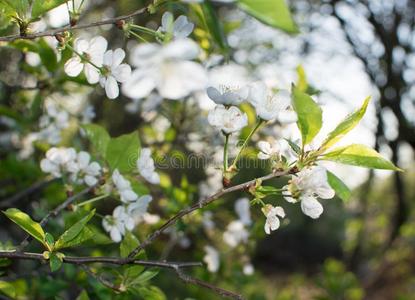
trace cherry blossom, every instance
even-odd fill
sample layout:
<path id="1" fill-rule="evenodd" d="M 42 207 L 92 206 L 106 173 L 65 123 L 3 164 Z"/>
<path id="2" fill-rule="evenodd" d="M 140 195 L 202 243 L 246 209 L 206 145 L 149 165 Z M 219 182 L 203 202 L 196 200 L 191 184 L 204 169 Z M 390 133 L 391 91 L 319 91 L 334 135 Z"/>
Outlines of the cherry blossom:
<path id="1" fill-rule="evenodd" d="M 154 161 L 151 157 L 151 152 L 150 148 L 142 148 L 140 152 L 140 155 L 137 161 L 137 168 L 142 176 L 149 182 L 153 184 L 158 184 L 160 183 L 160 179 L 159 175 L 155 172 L 155 168 Z"/>
<path id="2" fill-rule="evenodd" d="M 112 180 L 120 196 L 121 201 L 125 203 L 129 203 L 134 201 L 138 199 L 138 195 L 132 190 L 131 183 L 121 175 L 117 168 L 115 169 L 112 175 Z"/>
<path id="3" fill-rule="evenodd" d="M 264 229 L 267 234 L 270 234 L 272 230 L 273 231 L 277 230 L 280 226 L 280 221 L 278 217 L 283 218 L 285 217 L 285 213 L 282 207 L 279 206 L 275 207 L 269 204 L 266 204 L 262 209 L 263 212 L 266 217 L 266 221 L 265 224 Z"/>
<path id="4" fill-rule="evenodd" d="M 172 36 L 175 38 L 185 38 L 190 35 L 194 28 L 194 24 L 188 21 L 187 17 L 183 15 L 179 16 L 175 21 L 173 15 L 169 12 L 165 12 L 162 17 L 161 24 L 158 31 L 168 35 L 168 36 Z"/>
<path id="5" fill-rule="evenodd" d="M 103 63 L 103 67 L 99 81 L 101 86 L 105 89 L 106 94 L 108 98 L 113 99 L 117 98 L 119 95 L 119 91 L 118 82 L 123 83 L 127 81 L 130 76 L 131 72 L 131 67 L 127 64 L 121 62 L 124 60 L 125 54 L 124 50 L 119 48 L 115 50 L 109 50 L 104 54 Z"/>
<path id="6" fill-rule="evenodd" d="M 226 108 L 222 105 L 217 105 L 214 110 L 210 111 L 208 115 L 208 120 L 209 124 L 221 130 L 226 134 L 230 134 L 238 131 L 244 127 L 248 124 L 248 119 L 246 113 L 242 113 L 237 107 L 233 106 Z"/>
<path id="7" fill-rule="evenodd" d="M 235 203 L 235 211 L 237 214 L 239 218 L 239 219 L 244 225 L 249 226 L 250 226 L 252 222 L 250 212 L 250 203 L 248 198 L 239 198 Z"/>
<path id="8" fill-rule="evenodd" d="M 137 68 L 132 73 L 130 78 L 123 84 L 122 91 L 124 95 L 133 99 L 138 99 L 147 97 L 155 88 L 160 96 L 167 99 L 178 100 L 183 98 L 194 92 L 204 90 L 207 84 L 207 75 L 205 69 L 199 64 L 193 61 L 199 54 L 199 46 L 193 41 L 189 39 L 179 39 L 165 45 L 161 45 L 153 43 L 140 44 L 133 49 L 130 56 L 131 64 Z"/>
<path id="9" fill-rule="evenodd" d="M 205 246 L 204 249 L 206 254 L 205 255 L 203 258 L 203 260 L 207 265 L 207 267 L 208 271 L 214 273 L 218 271 L 220 266 L 220 258 L 219 253 L 214 247 L 210 246 Z"/>
<path id="10" fill-rule="evenodd" d="M 107 43 L 106 39 L 101 36 L 97 36 L 88 41 L 84 39 L 77 39 L 74 44 L 74 48 L 77 54 L 66 62 L 64 68 L 65 71 L 68 76 L 75 77 L 79 75 L 83 69 L 88 83 L 93 84 L 98 83 L 100 77 L 99 75 L 100 73 L 99 68 L 102 67 L 103 62 L 104 58 L 104 54 L 107 48 Z M 81 55 L 82 57 L 78 56 Z"/>
<path id="11" fill-rule="evenodd" d="M 223 239 L 231 248 L 235 248 L 237 246 L 241 243 L 246 243 L 248 239 L 249 235 L 248 231 L 245 228 L 243 223 L 239 220 L 235 220 L 228 224 L 226 230 L 223 234 Z"/>
<path id="12" fill-rule="evenodd" d="M 208 87 L 207 90 L 207 96 L 217 104 L 230 105 L 237 105 L 244 101 L 248 96 L 249 92 L 249 88 L 234 88 L 223 86 L 221 86 L 219 90 L 214 87 Z"/>
<path id="13" fill-rule="evenodd" d="M 272 93 L 265 84 L 261 82 L 253 83 L 250 90 L 249 102 L 255 107 L 258 116 L 262 119 L 268 121 L 273 120 L 286 113 L 288 108 L 290 104 L 290 95 L 288 91 L 282 90 L 278 91 L 277 94 Z"/>
<path id="14" fill-rule="evenodd" d="M 287 193 L 283 196 L 287 201 L 293 203 L 301 200 L 301 208 L 304 214 L 314 219 L 318 218 L 323 213 L 323 207 L 317 200 L 318 197 L 324 199 L 329 199 L 335 197 L 335 191 L 333 190 L 328 182 L 326 168 L 319 166 L 305 168 L 296 175 L 293 175 L 288 185 L 283 188 Z"/>

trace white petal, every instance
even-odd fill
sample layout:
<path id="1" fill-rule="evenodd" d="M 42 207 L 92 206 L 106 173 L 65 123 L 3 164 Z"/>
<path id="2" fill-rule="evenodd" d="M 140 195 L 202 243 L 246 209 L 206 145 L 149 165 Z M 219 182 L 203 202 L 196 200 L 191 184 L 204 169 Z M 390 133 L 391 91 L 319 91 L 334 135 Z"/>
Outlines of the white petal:
<path id="1" fill-rule="evenodd" d="M 89 48 L 89 42 L 83 39 L 76 39 L 74 43 L 74 48 L 77 52 L 81 54 Z"/>
<path id="2" fill-rule="evenodd" d="M 112 240 L 117 243 L 121 241 L 122 240 L 122 236 L 119 230 L 117 230 L 119 229 L 115 227 L 111 229 L 110 234 Z"/>
<path id="3" fill-rule="evenodd" d="M 134 201 L 139 198 L 138 197 L 136 193 L 134 191 L 130 190 L 125 190 L 120 192 L 121 200 L 124 202 Z"/>
<path id="4" fill-rule="evenodd" d="M 84 178 L 85 184 L 89 186 L 93 186 L 98 183 L 98 179 L 92 176 L 88 175 L 87 174 Z"/>
<path id="5" fill-rule="evenodd" d="M 172 27 L 174 18 L 171 12 L 167 11 L 162 16 L 161 22 L 162 28 L 164 32 L 168 32 L 171 28 Z"/>
<path id="6" fill-rule="evenodd" d="M 112 66 L 113 62 L 113 50 L 109 50 L 105 52 L 103 59 L 103 64 L 107 66 Z"/>
<path id="7" fill-rule="evenodd" d="M 118 66 L 113 70 L 112 69 L 112 74 L 115 78 L 117 81 L 122 83 L 127 81 L 129 78 L 131 74 L 131 67 L 127 64 L 122 64 Z"/>
<path id="8" fill-rule="evenodd" d="M 265 160 L 270 158 L 270 155 L 266 154 L 262 152 L 259 152 L 257 156 L 259 160 L 260 159 Z"/>
<path id="9" fill-rule="evenodd" d="M 108 76 L 105 83 L 105 90 L 106 94 L 109 99 L 114 99 L 118 97 L 119 95 L 119 89 L 118 84 L 116 80 L 113 76 Z"/>
<path id="10" fill-rule="evenodd" d="M 114 50 L 113 55 L 112 62 L 111 66 L 114 67 L 119 66 L 121 64 L 125 57 L 125 51 L 123 49 L 119 48 L 118 48 Z"/>
<path id="11" fill-rule="evenodd" d="M 86 64 L 85 66 L 85 70 L 84 70 L 87 81 L 91 84 L 95 84 L 98 83 L 100 74 L 96 67 L 90 64 Z"/>
<path id="12" fill-rule="evenodd" d="M 216 88 L 212 87 L 208 87 L 206 91 L 209 98 L 218 104 L 224 104 L 221 101 L 222 96 L 220 92 Z"/>
<path id="13" fill-rule="evenodd" d="M 191 93 L 205 89 L 208 81 L 205 69 L 199 64 L 189 61 L 183 61 L 181 62 L 175 62 L 165 63 L 163 66 L 157 86 L 159 93 L 164 98 L 176 100 L 183 98 Z"/>
<path id="14" fill-rule="evenodd" d="M 84 169 L 89 165 L 90 157 L 89 153 L 88 153 L 84 151 L 80 151 L 77 156 L 77 160 L 80 168 L 83 169 Z"/>
<path id="15" fill-rule="evenodd" d="M 71 77 L 75 77 L 79 75 L 80 74 L 82 70 L 84 65 L 81 63 L 81 59 L 77 56 L 70 59 L 66 62 L 64 66 L 64 70 L 67 75 Z"/>
<path id="16" fill-rule="evenodd" d="M 88 52 L 89 55 L 96 59 L 100 59 L 98 58 L 101 57 L 101 64 L 102 62 L 103 55 L 107 48 L 108 43 L 106 39 L 105 38 L 101 36 L 98 36 L 91 39 L 89 47 Z"/>
<path id="17" fill-rule="evenodd" d="M 130 77 L 122 86 L 122 91 L 125 96 L 135 99 L 143 98 L 148 96 L 155 87 L 156 85 L 153 74 L 157 76 L 158 75 L 154 74 L 155 70 L 153 69 L 136 69 L 131 73 Z"/>
<path id="18" fill-rule="evenodd" d="M 317 219 L 322 214 L 324 209 L 320 202 L 319 202 L 313 197 L 306 196 L 301 198 L 301 208 L 304 214 L 314 219 Z"/>
<path id="19" fill-rule="evenodd" d="M 140 44 L 131 50 L 130 61 L 132 65 L 137 67 L 144 66 L 148 66 L 153 64 L 155 60 L 159 59 L 161 46 L 157 44 L 153 43 L 143 43 L 145 44 Z"/>
<path id="20" fill-rule="evenodd" d="M 190 60 L 194 59 L 199 55 L 200 49 L 197 43 L 190 39 L 179 39 L 170 43 L 162 49 L 163 55 L 164 57 L 173 59 L 177 59 Z"/>
<path id="21" fill-rule="evenodd" d="M 262 141 L 258 142 L 258 147 L 262 153 L 263 152 L 264 154 L 268 154 L 268 155 L 272 154 L 272 149 L 271 144 L 265 141 Z"/>

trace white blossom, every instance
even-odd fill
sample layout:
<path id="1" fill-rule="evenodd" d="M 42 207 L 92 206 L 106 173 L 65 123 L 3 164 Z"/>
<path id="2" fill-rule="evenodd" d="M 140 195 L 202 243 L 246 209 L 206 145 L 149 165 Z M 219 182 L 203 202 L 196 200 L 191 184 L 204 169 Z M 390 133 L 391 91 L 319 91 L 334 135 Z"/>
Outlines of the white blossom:
<path id="1" fill-rule="evenodd" d="M 246 113 L 242 113 L 237 107 L 233 106 L 226 108 L 222 105 L 217 105 L 214 110 L 210 111 L 208 115 L 208 120 L 209 124 L 223 131 L 224 133 L 229 134 L 238 131 L 244 127 L 248 124 L 248 119 Z"/>
<path id="2" fill-rule="evenodd" d="M 245 228 L 243 223 L 239 220 L 235 220 L 228 224 L 226 231 L 223 234 L 223 239 L 230 247 L 234 248 L 240 244 L 241 243 L 246 243 L 248 239 L 249 235 L 249 233 Z"/>
<path id="3" fill-rule="evenodd" d="M 204 90 L 207 84 L 207 75 L 205 69 L 199 64 L 193 61 L 199 54 L 199 46 L 193 41 L 189 39 L 177 39 L 165 45 L 161 45 L 153 43 L 140 44 L 133 49 L 130 56 L 131 64 L 137 68 L 132 73 L 129 79 L 123 84 L 122 91 L 124 95 L 133 99 L 138 99 L 147 97 L 155 88 L 160 96 L 167 99 L 178 100 L 183 98 L 194 92 Z"/>
<path id="4" fill-rule="evenodd" d="M 140 223 L 144 218 L 144 217 L 147 212 L 149 203 L 152 201 L 152 196 L 148 195 L 143 195 L 138 198 L 135 202 L 129 203 L 127 207 L 127 211 L 128 215 L 132 217 L 134 219 L 136 223 Z"/>
<path id="5" fill-rule="evenodd" d="M 333 190 L 328 182 L 326 168 L 319 166 L 302 169 L 297 175 L 293 175 L 288 185 L 283 188 L 288 193 L 283 196 L 289 202 L 294 202 L 301 201 L 301 208 L 304 214 L 314 219 L 318 218 L 323 213 L 323 206 L 317 201 L 317 197 L 324 199 L 329 199 L 335 197 L 335 191 Z"/>
<path id="6" fill-rule="evenodd" d="M 255 270 L 254 269 L 253 265 L 250 263 L 246 263 L 245 265 L 244 263 L 243 270 L 243 274 L 247 276 L 253 275 Z"/>
<path id="7" fill-rule="evenodd" d="M 74 48 L 76 52 L 85 57 L 85 60 L 78 55 L 76 55 L 70 59 L 65 63 L 64 69 L 67 75 L 73 77 L 77 76 L 84 70 L 87 81 L 91 84 L 96 84 L 99 80 L 99 70 L 98 68 L 102 67 L 103 62 L 104 58 L 104 54 L 107 48 L 107 43 L 106 39 L 101 36 L 97 36 L 88 41 L 84 39 L 77 39 L 74 44 Z"/>
<path id="8" fill-rule="evenodd" d="M 268 159 L 272 157 L 278 156 L 280 153 L 280 146 L 278 142 L 270 143 L 266 141 L 261 141 L 259 142 L 258 143 L 258 147 L 260 151 L 258 154 L 258 158 L 263 160 Z"/>
<path id="9" fill-rule="evenodd" d="M 208 271 L 214 273 L 218 271 L 220 264 L 220 258 L 219 253 L 214 247 L 210 246 L 206 246 L 204 247 L 205 253 L 205 257 L 204 255 L 203 260 L 207 265 L 207 267 Z"/>
<path id="10" fill-rule="evenodd" d="M 149 182 L 153 184 L 158 184 L 160 183 L 160 179 L 159 174 L 155 172 L 155 168 L 154 161 L 151 156 L 151 149 L 149 148 L 142 148 L 140 152 L 140 155 L 137 161 L 137 168 L 141 175 L 142 176 Z"/>
<path id="11" fill-rule="evenodd" d="M 247 88 L 235 88 L 223 86 L 222 87 L 221 85 L 219 90 L 212 86 L 207 88 L 207 96 L 217 104 L 230 105 L 237 105 L 243 102 L 247 98 L 249 93 L 249 89 Z"/>
<path id="12" fill-rule="evenodd" d="M 129 203 L 134 201 L 138 199 L 138 195 L 132 190 L 131 183 L 121 175 L 117 168 L 115 169 L 112 175 L 112 180 L 120 196 L 121 201 L 125 203 Z"/>
<path id="13" fill-rule="evenodd" d="M 266 217 L 266 221 L 265 224 L 264 229 L 267 234 L 270 234 L 272 230 L 273 231 L 277 230 L 280 226 L 280 222 L 279 217 L 284 218 L 285 217 L 285 213 L 282 207 L 279 206 L 275 207 L 269 204 L 268 204 L 261 209 Z"/>
<path id="14" fill-rule="evenodd" d="M 101 71 L 101 75 L 99 80 L 102 87 L 105 88 L 105 91 L 108 98 L 113 99 L 117 98 L 119 94 L 118 82 L 123 83 L 127 81 L 130 76 L 131 72 L 131 68 L 128 64 L 122 63 L 125 57 L 125 51 L 119 48 L 115 50 L 109 50 L 104 54 L 103 63 L 103 71 Z"/>
<path id="15" fill-rule="evenodd" d="M 75 149 L 71 148 L 61 148 L 51 147 L 46 153 L 46 158 L 42 159 L 40 163 L 41 170 L 46 173 L 50 173 L 57 178 L 61 177 L 64 170 L 66 164 L 70 162 L 76 158 L 76 153 Z"/>
<path id="16" fill-rule="evenodd" d="M 174 37 L 175 38 L 185 38 L 190 35 L 194 28 L 194 24 L 188 21 L 187 17 L 183 15 L 179 16 L 175 21 L 173 15 L 169 12 L 165 12 L 162 17 L 161 24 L 158 30 L 163 33 Z"/>
<path id="17" fill-rule="evenodd" d="M 239 198 L 235 203 L 235 210 L 238 216 L 240 221 L 246 226 L 250 226 L 252 222 L 250 212 L 250 203 L 248 198 Z"/>
<path id="18" fill-rule="evenodd" d="M 260 82 L 258 83 L 254 83 L 251 87 L 249 100 L 251 104 L 255 107 L 257 115 L 262 119 L 268 121 L 273 120 L 286 113 L 288 108 L 290 104 L 290 95 L 288 91 L 283 90 L 279 90 L 276 95 L 271 92 L 264 83 Z"/>
<path id="19" fill-rule="evenodd" d="M 125 229 L 132 230 L 134 227 L 134 221 L 128 214 L 124 206 L 117 206 L 114 210 L 112 216 L 107 216 L 103 218 L 102 224 L 105 230 L 110 233 L 110 236 L 113 241 L 117 243 L 121 241 L 122 237 L 125 233 Z"/>

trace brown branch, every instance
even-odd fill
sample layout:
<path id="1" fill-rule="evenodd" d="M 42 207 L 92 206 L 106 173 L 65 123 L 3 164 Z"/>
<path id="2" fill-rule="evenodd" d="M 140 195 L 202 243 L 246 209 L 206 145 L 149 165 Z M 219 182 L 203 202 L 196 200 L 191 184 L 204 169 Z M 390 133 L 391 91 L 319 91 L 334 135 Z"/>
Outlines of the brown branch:
<path id="1" fill-rule="evenodd" d="M 136 248 L 128 255 L 129 258 L 133 258 L 142 250 L 150 244 L 168 228 L 175 224 L 178 220 L 194 211 L 202 208 L 206 206 L 224 195 L 229 193 L 246 189 L 255 184 L 257 180 L 265 181 L 273 178 L 280 177 L 285 175 L 297 173 L 296 167 L 288 170 L 282 171 L 277 171 L 257 179 L 254 179 L 247 182 L 224 189 L 220 190 L 214 194 L 180 211 L 175 215 L 169 219 L 158 229 L 149 236 Z"/>
<path id="2" fill-rule="evenodd" d="M 40 222 L 40 224 L 42 227 L 48 223 L 51 217 L 55 217 L 60 214 L 60 212 L 66 208 L 76 200 L 82 196 L 88 193 L 96 187 L 94 186 L 86 188 L 85 189 L 78 193 L 70 197 L 65 201 L 59 205 L 53 210 L 48 213 Z M 22 241 L 18 247 L 18 251 L 22 251 L 28 244 L 32 238 L 30 235 L 26 235 L 26 236 L 23 241 Z"/>
<path id="3" fill-rule="evenodd" d="M 35 39 L 40 37 L 53 36 L 68 31 L 78 30 L 105 25 L 111 24 L 115 24 L 120 21 L 126 20 L 132 18 L 145 12 L 148 7 L 146 7 L 139 9 L 130 14 L 109 19 L 91 23 L 73 26 L 69 25 L 55 29 L 31 34 L 23 35 L 25 36 L 19 35 L 13 35 L 2 37 L 0 37 L 0 41 L 6 42 L 10 42 L 21 39 Z"/>
<path id="4" fill-rule="evenodd" d="M 79 265 L 95 263 L 99 263 L 115 265 L 140 265 L 148 267 L 155 267 L 172 269 L 189 267 L 202 266 L 202 264 L 198 262 L 172 262 L 162 261 L 140 260 L 127 258 L 113 257 L 107 257 L 103 256 L 99 257 L 84 257 L 66 256 L 62 259 L 64 263 Z M 42 254 L 36 253 L 27 252 L 9 251 L 0 251 L 0 258 L 17 259 L 30 260 L 34 260 L 43 262 L 47 262 L 48 260 L 44 258 Z"/>

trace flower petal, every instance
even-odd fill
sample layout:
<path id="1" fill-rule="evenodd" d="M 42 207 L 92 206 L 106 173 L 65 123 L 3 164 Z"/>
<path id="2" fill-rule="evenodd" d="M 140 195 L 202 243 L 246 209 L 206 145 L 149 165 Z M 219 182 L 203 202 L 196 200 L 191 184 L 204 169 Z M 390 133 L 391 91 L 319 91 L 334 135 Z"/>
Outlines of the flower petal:
<path id="1" fill-rule="evenodd" d="M 116 80 L 113 76 L 108 76 L 105 83 L 105 90 L 106 94 L 109 99 L 114 99 L 118 97 L 119 95 L 119 89 L 118 84 Z"/>
<path id="2" fill-rule="evenodd" d="M 77 56 L 75 56 L 67 61 L 64 66 L 64 70 L 67 75 L 71 77 L 75 77 L 79 75 L 81 72 L 84 66 L 81 62 L 81 59 Z"/>
<path id="3" fill-rule="evenodd" d="M 148 96 L 155 87 L 156 83 L 153 75 L 157 76 L 154 69 L 135 69 L 131 74 L 128 80 L 122 84 L 122 93 L 126 96 L 134 99 L 138 99 L 143 98 Z"/>

